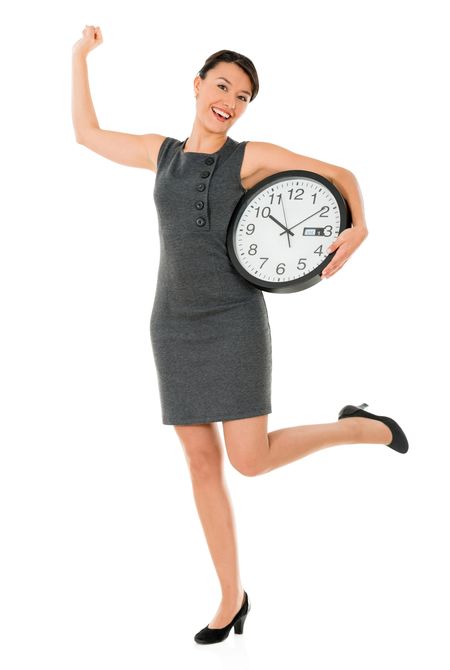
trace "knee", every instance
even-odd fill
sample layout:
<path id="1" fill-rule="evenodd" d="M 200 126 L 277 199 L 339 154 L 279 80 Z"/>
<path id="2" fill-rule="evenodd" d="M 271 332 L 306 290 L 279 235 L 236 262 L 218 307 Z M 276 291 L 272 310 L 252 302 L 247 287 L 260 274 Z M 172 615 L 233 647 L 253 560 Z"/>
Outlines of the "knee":
<path id="1" fill-rule="evenodd" d="M 237 471 L 246 476 L 252 477 L 265 472 L 268 464 L 267 460 L 269 449 L 267 427 L 267 415 L 263 415 L 229 422 L 224 422 L 224 435 L 226 448 L 229 460 L 231 464 Z"/>
<path id="2" fill-rule="evenodd" d="M 261 473 L 261 468 L 260 459 L 256 458 L 252 456 L 241 453 L 237 454 L 233 452 L 229 457 L 229 459 L 231 464 L 239 473 L 248 477 L 253 477 Z"/>
<path id="3" fill-rule="evenodd" d="M 221 459 L 216 454 L 212 454 L 199 451 L 194 454 L 186 454 L 190 474 L 192 479 L 197 482 L 208 481 L 221 475 Z"/>

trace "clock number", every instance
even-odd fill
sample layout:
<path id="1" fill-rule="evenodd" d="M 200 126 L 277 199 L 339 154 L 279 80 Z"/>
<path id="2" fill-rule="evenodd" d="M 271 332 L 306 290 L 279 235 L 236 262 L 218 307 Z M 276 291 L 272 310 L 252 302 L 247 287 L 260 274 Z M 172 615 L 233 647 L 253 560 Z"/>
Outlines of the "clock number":
<path id="1" fill-rule="evenodd" d="M 301 195 L 297 195 L 293 198 L 292 197 L 294 190 L 295 189 L 290 189 L 288 191 L 289 195 L 290 193 L 289 198 L 292 199 L 303 199 Z M 295 190 L 297 194 L 299 191 L 300 191 L 303 196 L 304 190 L 303 188 L 298 188 L 296 189 Z"/>
<path id="2" fill-rule="evenodd" d="M 248 255 L 255 255 L 257 252 L 257 245 L 256 243 L 252 243 L 249 247 Z"/>
<path id="3" fill-rule="evenodd" d="M 328 225 L 323 228 L 323 235 L 325 236 L 331 236 L 332 232 L 332 226 L 330 225 Z"/>
<path id="4" fill-rule="evenodd" d="M 271 211 L 270 207 L 267 206 L 261 209 L 260 211 L 260 207 L 257 207 L 256 210 L 256 217 L 259 217 L 259 213 L 261 210 L 261 216 L 264 218 L 268 218 L 271 212 Z"/>
<path id="5" fill-rule="evenodd" d="M 322 245 L 318 245 L 320 246 L 313 252 L 316 253 L 319 255 L 322 255 L 323 253 L 322 249 Z"/>
<path id="6" fill-rule="evenodd" d="M 308 259 L 304 258 L 300 258 L 298 263 L 297 268 L 299 270 L 304 270 L 306 267 L 306 263 L 304 262 Z M 300 266 L 301 264 L 301 268 Z"/>
<path id="7" fill-rule="evenodd" d="M 268 257 L 259 257 L 264 259 L 262 264 L 260 266 L 260 270 L 264 264 L 268 259 Z"/>
<path id="8" fill-rule="evenodd" d="M 252 223 L 251 223 L 247 224 L 247 232 L 246 234 L 249 235 L 253 234 L 253 233 L 255 229 L 255 225 Z M 250 229 L 250 232 L 248 232 L 249 231 Z"/>
<path id="9" fill-rule="evenodd" d="M 284 274 L 285 270 L 285 264 L 283 263 L 279 263 L 276 268 L 277 275 L 278 274 Z M 278 269 L 282 267 L 282 269 L 280 270 Z"/>
<path id="10" fill-rule="evenodd" d="M 325 206 L 327 205 L 323 206 L 322 211 L 319 216 L 322 217 L 328 217 L 329 206 Z"/>
<path id="11" fill-rule="evenodd" d="M 269 197 L 270 197 L 270 203 L 272 206 L 274 198 L 277 197 L 278 199 L 278 204 L 282 203 L 281 202 L 282 194 L 279 194 L 271 193 Z"/>

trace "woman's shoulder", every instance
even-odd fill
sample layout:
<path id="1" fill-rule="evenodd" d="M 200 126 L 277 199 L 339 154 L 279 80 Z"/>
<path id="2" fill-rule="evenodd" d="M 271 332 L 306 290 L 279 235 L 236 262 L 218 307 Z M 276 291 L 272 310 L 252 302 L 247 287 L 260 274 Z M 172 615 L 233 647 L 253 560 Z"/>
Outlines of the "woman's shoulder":
<path id="1" fill-rule="evenodd" d="M 182 144 L 182 141 L 174 137 L 154 134 L 147 137 L 149 138 L 148 145 L 148 150 L 152 165 L 154 166 L 154 171 L 157 172 L 158 166 L 163 158 L 172 148 L 176 148 Z"/>
<path id="2" fill-rule="evenodd" d="M 239 143 L 243 146 L 244 152 L 241 171 L 241 181 L 245 190 L 249 190 L 263 178 L 262 174 L 264 161 L 262 156 L 264 148 L 262 145 L 268 144 L 267 143 L 250 140 L 245 140 Z"/>

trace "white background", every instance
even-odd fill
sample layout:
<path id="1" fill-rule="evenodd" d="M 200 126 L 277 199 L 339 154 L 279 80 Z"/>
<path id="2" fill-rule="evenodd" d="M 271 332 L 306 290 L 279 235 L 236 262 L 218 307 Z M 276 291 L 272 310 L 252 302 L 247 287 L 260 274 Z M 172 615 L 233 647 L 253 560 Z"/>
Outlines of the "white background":
<path id="1" fill-rule="evenodd" d="M 0 260 L 1 312 L 1 442 L 0 663 L 3 669 L 196 668 L 366 669 L 449 668 L 448 485 L 448 274 L 448 108 L 443 97 L 448 87 L 448 32 L 443 2 L 257 2 L 78 2 L 17 3 L 2 11 L 1 66 L 2 183 Z M 105 43 L 87 56 L 91 91 L 101 128 L 188 138 L 195 117 L 193 79 L 209 54 L 226 47 L 251 57 L 260 76 L 260 93 L 229 134 L 233 139 L 267 141 L 354 171 L 363 194 L 369 236 L 339 273 L 306 291 L 282 296 L 265 293 L 273 340 L 273 409 L 268 428 L 334 421 L 343 404 L 369 403 L 369 411 L 392 416 L 406 429 L 411 449 L 404 456 L 382 445 L 344 445 L 323 450 L 260 477 L 245 477 L 224 462 L 237 522 L 242 580 L 253 604 L 243 635 L 209 647 L 196 645 L 192 636 L 212 619 L 220 599 L 219 585 L 194 504 L 186 463 L 173 426 L 163 426 L 149 331 L 159 257 L 157 218 L 153 200 L 154 173 L 111 162 L 76 142 L 71 119 L 71 55 L 85 24 L 100 25 Z"/>

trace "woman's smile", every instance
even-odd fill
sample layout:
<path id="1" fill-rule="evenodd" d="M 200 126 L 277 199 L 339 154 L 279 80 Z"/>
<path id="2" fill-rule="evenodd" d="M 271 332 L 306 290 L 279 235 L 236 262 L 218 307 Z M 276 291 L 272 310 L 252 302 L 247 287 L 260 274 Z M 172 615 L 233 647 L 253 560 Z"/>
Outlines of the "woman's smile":
<path id="1" fill-rule="evenodd" d="M 215 109 L 221 109 L 215 106 L 212 106 L 211 109 L 214 116 L 217 120 L 223 123 L 224 122 L 225 122 L 231 118 L 231 116 L 230 114 L 228 118 L 226 118 L 220 114 L 216 113 L 214 110 Z"/>

